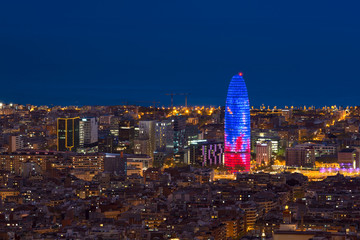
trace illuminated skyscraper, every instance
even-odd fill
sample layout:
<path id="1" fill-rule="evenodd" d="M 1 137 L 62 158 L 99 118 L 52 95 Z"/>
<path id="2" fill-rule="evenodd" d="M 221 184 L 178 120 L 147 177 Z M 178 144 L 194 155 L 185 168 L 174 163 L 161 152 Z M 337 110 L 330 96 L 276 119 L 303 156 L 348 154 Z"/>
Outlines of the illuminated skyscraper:
<path id="1" fill-rule="evenodd" d="M 250 171 L 250 109 L 248 95 L 246 86 L 241 72 L 237 75 L 233 76 L 228 89 L 228 93 L 226 101 L 225 118 L 225 155 L 224 162 L 225 166 L 231 167 L 234 170 L 239 170 L 242 168 L 246 171 Z"/>
<path id="2" fill-rule="evenodd" d="M 80 120 L 79 116 L 74 118 L 58 118 L 57 121 L 57 150 L 60 151 L 76 151 L 76 150 L 79 146 L 79 124 Z"/>

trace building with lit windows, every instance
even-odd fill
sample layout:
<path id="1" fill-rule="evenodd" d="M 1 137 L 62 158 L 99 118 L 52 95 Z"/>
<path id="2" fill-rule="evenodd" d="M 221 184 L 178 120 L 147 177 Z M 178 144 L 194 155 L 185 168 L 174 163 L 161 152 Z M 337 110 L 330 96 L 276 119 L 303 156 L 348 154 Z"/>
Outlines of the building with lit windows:
<path id="1" fill-rule="evenodd" d="M 175 154 L 180 152 L 183 151 L 187 144 L 186 137 L 185 132 L 186 134 L 186 118 L 185 118 L 182 116 L 176 116 L 172 118 L 173 126 L 173 134 L 174 132 L 173 146 L 174 152 Z"/>
<path id="2" fill-rule="evenodd" d="M 57 150 L 60 151 L 76 151 L 80 145 L 79 126 L 80 120 L 79 116 L 74 118 L 58 118 L 57 121 Z"/>
<path id="3" fill-rule="evenodd" d="M 338 152 L 338 162 L 341 168 L 351 169 L 350 168 L 356 169 L 360 168 L 360 153 L 357 149 L 353 148 L 345 148 Z"/>
<path id="4" fill-rule="evenodd" d="M 224 164 L 233 169 L 240 167 L 246 171 L 250 171 L 250 109 L 248 95 L 246 86 L 241 72 L 237 75 L 233 76 L 228 89 L 228 93 L 226 101 L 225 118 L 225 153 Z"/>
<path id="5" fill-rule="evenodd" d="M 189 146 L 189 151 L 187 152 L 190 165 L 191 164 L 197 166 L 204 166 L 221 165 L 223 164 L 224 150 L 224 143 L 222 142 L 209 142 L 205 140 L 194 140 Z"/>
<path id="6" fill-rule="evenodd" d="M 137 154 L 145 154 L 153 158 L 156 144 L 155 139 L 155 131 L 156 121 L 152 120 L 145 120 L 143 121 L 139 121 L 139 134 L 137 139 L 135 139 L 134 144 L 134 153 Z"/>
<path id="7" fill-rule="evenodd" d="M 256 149 L 256 146 L 264 142 L 270 142 L 271 146 L 271 150 L 276 154 L 278 153 L 279 148 L 281 145 L 280 138 L 277 132 L 272 130 L 256 129 L 255 129 L 251 131 L 251 144 L 252 149 Z"/>
<path id="8" fill-rule="evenodd" d="M 134 120 L 124 119 L 123 119 L 119 121 L 119 125 L 118 142 L 117 151 L 124 151 L 124 153 L 133 153 L 134 142 L 135 132 L 135 124 Z"/>
<path id="9" fill-rule="evenodd" d="M 286 164 L 287 166 L 304 167 L 313 167 L 315 162 L 315 153 L 314 149 L 310 147 L 308 148 L 300 148 L 294 147 L 292 148 L 287 148 L 286 151 Z"/>
<path id="10" fill-rule="evenodd" d="M 261 165 L 263 164 L 267 165 L 270 163 L 271 159 L 272 150 L 271 147 L 272 146 L 270 141 L 265 142 L 261 143 L 260 143 L 256 145 L 256 163 L 257 165 Z"/>
<path id="11" fill-rule="evenodd" d="M 88 170 L 101 172 L 104 171 L 104 159 L 106 155 L 103 153 L 100 153 L 96 154 L 82 154 L 76 155 L 72 157 L 72 167 L 77 170 L 81 169 L 82 170 Z"/>
<path id="12" fill-rule="evenodd" d="M 81 147 L 85 147 L 93 144 L 98 142 L 98 122 L 96 118 L 92 117 L 88 118 L 82 118 L 79 123 L 79 143 Z"/>
<path id="13" fill-rule="evenodd" d="M 173 151 L 173 143 L 174 135 L 173 128 L 173 124 L 172 120 L 165 119 L 167 120 L 163 120 L 156 123 L 155 132 L 155 136 L 156 136 L 155 140 L 156 146 L 155 145 L 156 151 L 162 152 L 166 152 L 168 153 Z"/>
<path id="14" fill-rule="evenodd" d="M 15 151 L 23 148 L 24 147 L 24 143 L 22 139 L 21 140 L 21 136 L 17 135 L 18 136 L 10 136 L 9 139 L 9 152 L 15 152 Z"/>

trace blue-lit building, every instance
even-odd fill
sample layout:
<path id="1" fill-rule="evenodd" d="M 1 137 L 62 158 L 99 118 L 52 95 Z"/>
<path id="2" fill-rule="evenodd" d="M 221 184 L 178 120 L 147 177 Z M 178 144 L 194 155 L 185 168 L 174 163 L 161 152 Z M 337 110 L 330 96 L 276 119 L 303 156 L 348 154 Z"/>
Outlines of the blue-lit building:
<path id="1" fill-rule="evenodd" d="M 224 162 L 225 166 L 231 167 L 234 170 L 243 168 L 246 172 L 250 170 L 250 108 L 248 95 L 246 85 L 241 72 L 237 75 L 233 76 L 228 89 L 228 93 L 226 101 L 225 118 L 225 147 Z"/>

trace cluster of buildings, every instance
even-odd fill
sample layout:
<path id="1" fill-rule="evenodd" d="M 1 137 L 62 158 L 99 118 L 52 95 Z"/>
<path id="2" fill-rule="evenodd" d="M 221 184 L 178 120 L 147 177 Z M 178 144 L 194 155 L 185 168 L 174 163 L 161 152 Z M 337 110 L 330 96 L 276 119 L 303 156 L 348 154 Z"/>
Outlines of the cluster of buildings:
<path id="1" fill-rule="evenodd" d="M 339 174 L 329 177 L 322 181 L 310 181 L 303 174 L 286 172 L 277 174 L 270 174 L 265 172 L 240 174 L 233 180 L 215 180 L 215 169 L 203 168 L 195 168 L 190 166 L 170 168 L 148 168 L 140 174 L 125 175 L 121 173 L 126 167 L 117 165 L 116 157 L 126 162 L 127 156 L 119 156 L 111 154 L 103 156 L 106 160 L 100 171 L 91 177 L 74 174 L 72 168 L 52 165 L 45 169 L 36 169 L 35 165 L 23 170 L 21 175 L 14 175 L 3 169 L 0 173 L 0 180 L 3 187 L 0 190 L 0 235 L 2 239 L 161 239 L 309 239 L 315 237 L 322 239 L 358 239 L 360 218 L 360 179 L 348 177 Z M 83 167 L 82 159 L 71 157 L 75 169 Z"/>
<path id="2" fill-rule="evenodd" d="M 359 201 L 360 165 L 360 107 L 285 107 L 281 109 L 262 106 L 255 108 L 250 106 L 244 80 L 241 73 L 232 78 L 225 107 L 143 107 L 130 105 L 69 107 L 8 104 L 0 104 L 0 239 L 7 239 L 237 239 L 359 239 L 360 205 Z"/>

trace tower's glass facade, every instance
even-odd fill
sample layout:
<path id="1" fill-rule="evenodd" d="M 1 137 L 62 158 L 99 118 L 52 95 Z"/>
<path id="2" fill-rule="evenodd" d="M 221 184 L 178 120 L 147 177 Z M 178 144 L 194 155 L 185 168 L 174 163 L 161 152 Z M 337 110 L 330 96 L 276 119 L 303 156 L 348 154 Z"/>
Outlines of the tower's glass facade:
<path id="1" fill-rule="evenodd" d="M 233 76 L 229 86 L 226 102 L 225 117 L 225 155 L 224 162 L 225 166 L 231 167 L 234 170 L 241 170 L 250 171 L 250 107 L 246 85 L 241 72 L 237 75 Z"/>
<path id="2" fill-rule="evenodd" d="M 58 118 L 57 121 L 57 150 L 60 151 L 76 151 L 79 146 L 79 124 L 80 120 L 78 116 L 74 118 Z"/>

